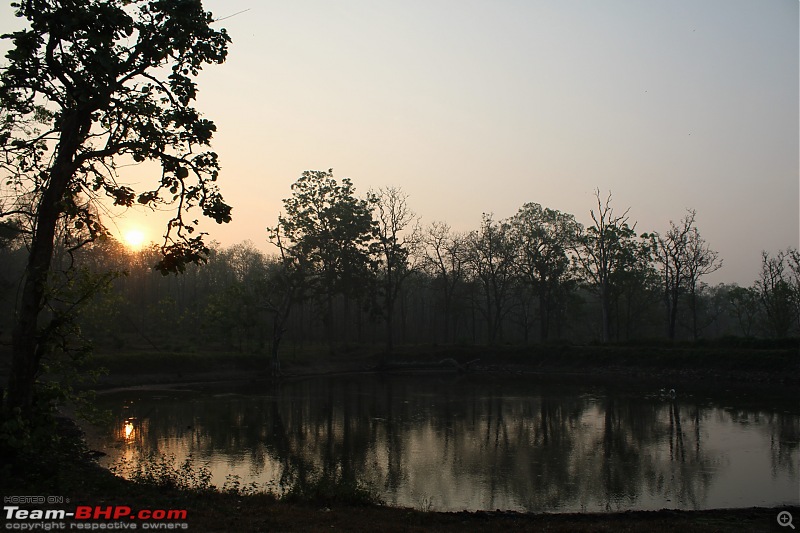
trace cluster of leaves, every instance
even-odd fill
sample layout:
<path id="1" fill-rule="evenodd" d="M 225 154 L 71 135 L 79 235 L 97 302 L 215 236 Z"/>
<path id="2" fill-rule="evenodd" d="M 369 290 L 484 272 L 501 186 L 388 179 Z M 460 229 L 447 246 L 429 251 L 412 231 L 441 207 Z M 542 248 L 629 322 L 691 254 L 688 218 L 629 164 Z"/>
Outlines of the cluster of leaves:
<path id="1" fill-rule="evenodd" d="M 24 415 L 21 409 L 17 408 L 0 412 L 0 487 L 18 490 L 30 487 L 41 489 L 45 487 L 55 489 L 63 482 L 64 471 L 62 467 L 66 464 L 82 460 L 87 450 L 81 433 L 71 420 L 58 416 L 52 406 L 52 402 L 40 401 L 31 412 Z"/>
<path id="2" fill-rule="evenodd" d="M 47 456 L 49 452 L 56 448 L 59 440 L 56 430 L 54 412 L 50 409 L 38 409 L 32 417 L 24 418 L 20 409 L 16 408 L 2 414 L 3 418 L 0 424 L 0 455 L 3 459 L 5 467 L 10 468 L 14 465 L 22 465 L 29 456 L 38 455 Z"/>

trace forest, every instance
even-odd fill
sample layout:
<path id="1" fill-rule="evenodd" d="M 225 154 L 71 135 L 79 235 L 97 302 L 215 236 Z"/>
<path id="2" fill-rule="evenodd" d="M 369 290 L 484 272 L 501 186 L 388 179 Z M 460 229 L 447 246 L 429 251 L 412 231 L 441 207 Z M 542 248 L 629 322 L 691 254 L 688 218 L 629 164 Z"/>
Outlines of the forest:
<path id="1" fill-rule="evenodd" d="M 337 180 L 331 171 L 304 171 L 284 201 L 284 211 L 265 234 L 275 252 L 268 255 L 247 241 L 226 247 L 212 242 L 204 262 L 188 264 L 176 275 L 154 269 L 161 257 L 157 244 L 134 251 L 108 235 L 72 249 L 82 228 L 61 226 L 53 268 L 51 316 L 75 317 L 73 325 L 61 331 L 62 347 L 89 345 L 104 352 L 140 350 L 192 352 L 213 350 L 271 354 L 277 366 L 280 357 L 316 345 L 332 350 L 371 345 L 376 351 L 389 352 L 397 345 L 470 345 L 693 340 L 726 337 L 783 338 L 800 334 L 800 255 L 796 248 L 762 252 L 760 276 L 749 286 L 704 283 L 703 277 L 721 267 L 722 259 L 702 237 L 692 211 L 656 230 L 637 234 L 635 222 L 612 204 L 612 195 L 595 192 L 596 205 L 587 206 L 593 223 L 583 227 L 573 215 L 529 202 L 507 220 L 484 213 L 479 227 L 469 232 L 456 232 L 445 222 L 420 223 L 401 188 L 389 187 L 358 196 L 351 179 Z M 27 253 L 24 236 L 7 226 L 0 250 L 1 335 L 8 340 Z"/>

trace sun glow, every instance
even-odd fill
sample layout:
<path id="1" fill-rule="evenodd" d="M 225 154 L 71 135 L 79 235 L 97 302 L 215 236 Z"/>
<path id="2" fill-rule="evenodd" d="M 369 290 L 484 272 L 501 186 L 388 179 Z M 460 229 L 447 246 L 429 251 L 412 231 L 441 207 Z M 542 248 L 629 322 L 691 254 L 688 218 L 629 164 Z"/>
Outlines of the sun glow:
<path id="1" fill-rule="evenodd" d="M 124 236 L 125 243 L 128 248 L 135 250 L 141 249 L 144 243 L 145 239 L 144 233 L 140 230 L 135 229 L 131 229 L 126 232 Z"/>

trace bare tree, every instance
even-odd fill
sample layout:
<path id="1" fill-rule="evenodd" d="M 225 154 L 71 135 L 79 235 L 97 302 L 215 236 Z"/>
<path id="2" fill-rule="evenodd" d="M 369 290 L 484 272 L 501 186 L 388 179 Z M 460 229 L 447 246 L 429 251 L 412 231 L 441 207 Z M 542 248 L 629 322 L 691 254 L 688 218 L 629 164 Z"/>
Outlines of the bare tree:
<path id="1" fill-rule="evenodd" d="M 635 261 L 636 246 L 633 240 L 635 236 L 634 228 L 628 225 L 628 208 L 620 215 L 615 215 L 611 203 L 612 196 L 610 192 L 603 202 L 598 188 L 595 192 L 598 209 L 589 211 L 594 225 L 588 226 L 575 247 L 577 267 L 582 276 L 599 296 L 602 310 L 602 337 L 604 342 L 609 342 L 611 334 L 611 302 L 613 278 L 617 272 L 624 271 L 631 262 Z"/>
<path id="2" fill-rule="evenodd" d="M 795 326 L 798 332 L 800 332 L 800 251 L 795 248 L 788 248 L 786 251 L 786 258 L 788 267 L 791 274 L 790 283 L 792 289 L 794 304 L 794 313 L 796 321 Z"/>
<path id="3" fill-rule="evenodd" d="M 689 304 L 692 316 L 692 332 L 694 340 L 698 340 L 697 299 L 697 288 L 699 279 L 704 276 L 714 272 L 722 267 L 722 259 L 719 258 L 718 252 L 711 250 L 707 243 L 700 235 L 696 226 L 694 226 L 689 233 L 686 251 L 686 277 L 689 294 Z"/>
<path id="4" fill-rule="evenodd" d="M 686 216 L 677 224 L 670 220 L 670 228 L 665 235 L 653 233 L 656 243 L 655 259 L 660 268 L 662 276 L 663 301 L 665 306 L 666 316 L 666 334 L 669 339 L 675 339 L 679 299 L 686 286 L 687 268 L 687 250 L 690 232 L 694 224 L 695 212 L 690 209 Z"/>
<path id="5" fill-rule="evenodd" d="M 661 266 L 663 297 L 666 312 L 667 336 L 671 339 L 675 339 L 678 314 L 679 302 L 684 293 L 689 293 L 689 304 L 692 315 L 692 331 L 694 339 L 698 337 L 697 314 L 697 300 L 696 296 L 697 286 L 700 277 L 718 270 L 723 264 L 717 252 L 710 249 L 706 242 L 700 235 L 695 222 L 697 211 L 690 209 L 677 225 L 670 220 L 670 228 L 664 236 L 654 233 L 656 263 Z"/>
<path id="6" fill-rule="evenodd" d="M 510 294 L 515 275 L 515 260 L 516 248 L 513 242 L 509 223 L 505 221 L 495 222 L 491 214 L 484 214 L 480 229 L 469 234 L 468 264 L 474 277 L 479 283 L 482 294 L 482 301 L 477 307 L 484 316 L 487 324 L 488 343 L 492 344 L 498 339 L 504 319 L 509 310 Z"/>
<path id="7" fill-rule="evenodd" d="M 769 328 L 776 337 L 786 337 L 796 323 L 798 310 L 797 300 L 798 296 L 798 288 L 793 285 L 794 279 L 787 270 L 793 270 L 791 261 L 796 257 L 796 249 L 780 250 L 773 258 L 767 251 L 762 252 L 762 266 L 759 279 L 754 284 L 767 319 Z"/>
<path id="8" fill-rule="evenodd" d="M 377 246 L 379 258 L 380 280 L 386 323 L 386 348 L 389 353 L 393 348 L 393 338 L 394 310 L 396 301 L 403 282 L 416 269 L 412 261 L 416 256 L 415 252 L 420 239 L 418 228 L 414 227 L 411 232 L 407 231 L 417 217 L 407 204 L 408 195 L 399 188 L 387 187 L 372 193 L 377 221 Z"/>
<path id="9" fill-rule="evenodd" d="M 465 236 L 452 232 L 450 226 L 443 222 L 434 222 L 423 232 L 421 240 L 424 267 L 438 283 L 441 287 L 443 296 L 444 341 L 449 343 L 450 339 L 453 305 L 458 286 L 464 282 L 465 275 L 466 253 L 466 241 Z"/>

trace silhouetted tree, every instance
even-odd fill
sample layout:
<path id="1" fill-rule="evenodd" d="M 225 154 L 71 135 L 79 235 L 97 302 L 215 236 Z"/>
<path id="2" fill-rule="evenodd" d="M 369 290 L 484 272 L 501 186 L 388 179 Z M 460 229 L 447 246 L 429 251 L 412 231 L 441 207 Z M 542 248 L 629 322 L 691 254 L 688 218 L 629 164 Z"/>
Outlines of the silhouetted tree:
<path id="1" fill-rule="evenodd" d="M 773 257 L 766 251 L 762 252 L 762 266 L 760 276 L 754 284 L 767 320 L 767 324 L 773 335 L 777 337 L 786 337 L 796 323 L 798 309 L 796 300 L 798 293 L 798 288 L 794 286 L 795 279 L 791 274 L 790 261 L 797 250 L 791 249 L 781 250 Z"/>
<path id="2" fill-rule="evenodd" d="M 749 337 L 754 334 L 754 329 L 758 321 L 759 307 L 759 294 L 753 287 L 742 287 L 735 285 L 728 290 L 728 298 L 733 310 L 739 329 L 739 333 L 744 336 Z"/>
<path id="3" fill-rule="evenodd" d="M 480 299 L 476 300 L 477 307 L 486 321 L 488 343 L 493 344 L 498 338 L 504 320 L 509 310 L 511 290 L 514 281 L 516 245 L 513 241 L 509 223 L 505 221 L 495 222 L 491 214 L 483 214 L 480 230 L 471 232 L 468 239 L 467 260 L 473 279 L 477 282 L 480 289 Z"/>
<path id="4" fill-rule="evenodd" d="M 159 266 L 165 272 L 184 270 L 186 262 L 201 261 L 208 252 L 201 235 L 189 236 L 197 225 L 184 219 L 185 211 L 194 205 L 218 222 L 230 221 L 230 207 L 225 204 L 215 184 L 219 170 L 216 153 L 196 149 L 208 145 L 216 126 L 191 107 L 197 91 L 194 79 L 205 64 L 225 61 L 229 39 L 225 31 L 212 29 L 213 16 L 203 10 L 200 0 L 79 2 L 40 0 L 15 3 L 16 15 L 27 20 L 29 27 L 6 36 L 13 44 L 0 78 L 0 139 L 3 145 L 0 163 L 5 175 L 1 181 L 20 202 L 1 216 L 25 217 L 30 249 L 13 338 L 13 354 L 7 405 L 29 411 L 34 401 L 34 384 L 40 361 L 50 345 L 46 336 L 62 326 L 67 317 L 55 316 L 42 328 L 39 318 L 49 299 L 48 277 L 54 252 L 57 225 L 82 232 L 80 239 L 71 238 L 66 249 L 106 232 L 93 206 L 101 197 L 110 198 L 115 205 L 128 207 L 137 202 L 151 207 L 173 206 L 175 210 L 167 230 Z M 137 193 L 131 186 L 120 184 L 119 164 L 151 160 L 161 164 L 161 174 L 154 188 Z"/>
<path id="5" fill-rule="evenodd" d="M 386 335 L 387 352 L 391 352 L 393 347 L 393 332 L 395 304 L 404 280 L 415 270 L 411 262 L 415 256 L 413 253 L 419 240 L 419 231 L 415 227 L 409 232 L 409 225 L 415 221 L 415 215 L 407 205 L 407 196 L 400 188 L 388 187 L 373 193 L 376 222 L 376 247 L 379 258 L 378 263 L 381 290 L 387 330 Z"/>
<path id="6" fill-rule="evenodd" d="M 443 307 L 444 341 L 449 343 L 454 303 L 459 287 L 464 283 L 467 257 L 467 245 L 466 238 L 462 235 L 452 232 L 450 227 L 444 222 L 433 222 L 423 233 L 422 240 L 424 257 L 422 261 L 424 268 L 432 278 L 432 286 L 442 292 Z"/>
<path id="7" fill-rule="evenodd" d="M 572 215 L 545 208 L 535 203 L 526 203 L 510 221 L 511 227 L 514 234 L 514 242 L 518 252 L 515 260 L 522 282 L 531 286 L 539 301 L 540 337 L 543 341 L 548 339 L 552 316 L 558 307 L 563 304 L 559 299 L 565 287 L 569 270 L 570 260 L 567 252 L 575 247 L 581 231 L 581 227 Z"/>
<path id="8" fill-rule="evenodd" d="M 586 227 L 576 248 L 576 265 L 582 277 L 599 296 L 601 305 L 602 329 L 602 340 L 608 342 L 611 336 L 611 310 L 612 286 L 615 274 L 625 270 L 628 265 L 635 261 L 636 247 L 634 229 L 628 225 L 628 209 L 621 215 L 615 215 L 611 203 L 611 192 L 603 202 L 598 189 L 595 191 L 597 213 L 593 208 L 590 212 L 594 225 Z"/>
<path id="9" fill-rule="evenodd" d="M 689 294 L 689 304 L 692 316 L 692 336 L 697 341 L 699 334 L 697 304 L 697 287 L 700 278 L 716 271 L 722 267 L 722 261 L 719 257 L 718 252 L 711 250 L 707 243 L 700 235 L 697 226 L 693 226 L 689 234 L 686 250 L 686 277 Z"/>
<path id="10" fill-rule="evenodd" d="M 794 314 L 796 319 L 795 326 L 799 334 L 800 332 L 800 251 L 795 248 L 788 248 L 786 251 L 786 260 L 789 273 L 789 280 L 794 296 L 795 310 Z"/>
<path id="11" fill-rule="evenodd" d="M 281 374 L 280 367 L 279 348 L 287 329 L 287 323 L 293 306 L 305 299 L 305 278 L 308 262 L 304 256 L 295 254 L 282 234 L 282 227 L 280 223 L 275 228 L 267 228 L 270 241 L 279 249 L 279 256 L 267 274 L 267 288 L 264 302 L 268 310 L 272 315 L 272 327 L 271 350 L 272 358 L 271 373 L 276 376 Z"/>
<path id="12" fill-rule="evenodd" d="M 678 311 L 678 305 L 681 294 L 686 290 L 687 264 L 688 259 L 686 253 L 690 232 L 694 224 L 695 212 L 690 210 L 678 225 L 670 220 L 670 228 L 665 235 L 653 234 L 656 244 L 656 261 L 660 266 L 662 278 L 662 291 L 666 314 L 666 334 L 669 339 L 675 339 Z"/>
<path id="13" fill-rule="evenodd" d="M 615 270 L 610 277 L 611 283 L 611 303 L 614 311 L 616 338 L 631 338 L 647 323 L 651 316 L 651 312 L 654 303 L 658 301 L 659 290 L 658 275 L 652 264 L 653 246 L 649 236 L 645 235 L 639 240 L 632 236 L 627 245 L 627 250 L 622 267 Z"/>
<path id="14" fill-rule="evenodd" d="M 351 180 L 345 177 L 340 184 L 333 176 L 333 170 L 323 171 L 305 171 L 292 186 L 292 197 L 283 200 L 285 213 L 279 216 L 278 225 L 274 230 L 284 237 L 285 252 L 303 264 L 304 279 L 311 295 L 323 304 L 323 320 L 331 348 L 334 339 L 333 306 L 335 295 L 340 294 L 347 298 L 357 295 L 363 289 L 364 281 L 370 274 L 369 246 L 374 236 L 374 230 L 370 202 L 357 198 Z"/>
<path id="15" fill-rule="evenodd" d="M 266 285 L 269 269 L 267 258 L 248 240 L 217 251 L 214 263 L 227 271 L 226 282 L 208 296 L 204 314 L 218 330 L 220 335 L 226 338 L 228 344 L 239 351 L 255 350 L 263 345 L 263 303 L 267 290 Z M 176 308 L 184 308 L 183 295 L 176 295 L 173 301 Z"/>
<path id="16" fill-rule="evenodd" d="M 664 235 L 652 234 L 656 244 L 655 258 L 662 274 L 662 288 L 667 320 L 667 336 L 671 339 L 675 339 L 679 304 L 682 294 L 689 293 L 689 303 L 692 314 L 692 332 L 695 339 L 698 335 L 696 305 L 696 289 L 699 278 L 721 268 L 721 261 L 718 257 L 718 253 L 710 249 L 706 242 L 700 235 L 695 222 L 696 210 L 688 210 L 687 214 L 677 225 L 670 220 L 670 228 Z"/>

